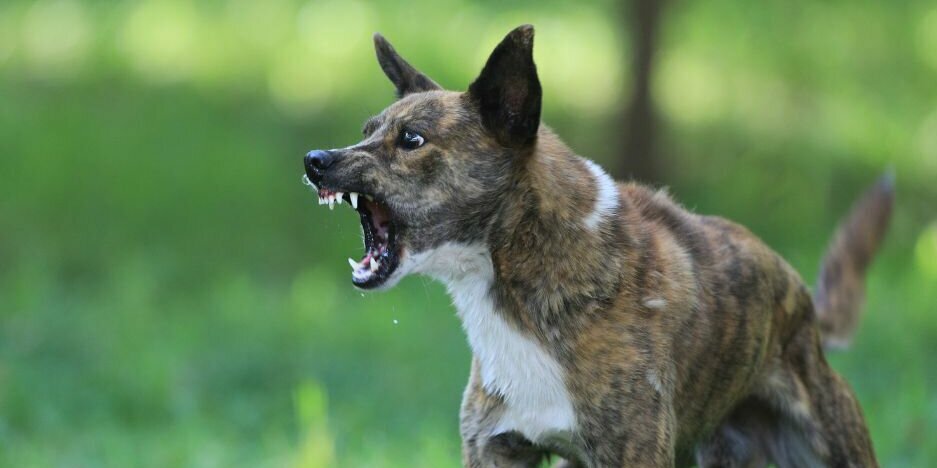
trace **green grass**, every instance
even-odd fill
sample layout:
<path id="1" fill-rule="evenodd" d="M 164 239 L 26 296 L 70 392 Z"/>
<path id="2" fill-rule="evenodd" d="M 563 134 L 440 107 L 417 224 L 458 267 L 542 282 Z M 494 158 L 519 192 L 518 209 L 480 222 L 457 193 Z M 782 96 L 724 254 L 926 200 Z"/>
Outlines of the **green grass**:
<path id="1" fill-rule="evenodd" d="M 21 158 L 2 160 L 8 185 L 17 195 L 3 204 L 0 292 L 0 466 L 87 465 L 165 465 L 248 466 L 300 463 L 303 453 L 333 454 L 342 466 L 454 466 L 458 464 L 457 412 L 470 355 L 443 288 L 421 278 L 409 279 L 389 293 L 362 295 L 351 288 L 343 259 L 360 249 L 353 212 L 323 214 L 298 180 L 301 130 L 274 119 L 258 103 L 232 109 L 183 90 L 110 90 L 111 100 L 90 113 L 83 109 L 101 102 L 93 89 L 83 91 L 86 99 L 61 108 L 62 90 L 19 89 L 0 126 Z M 932 441 L 937 423 L 936 372 L 929 359 L 937 352 L 934 277 L 924 274 L 910 249 L 920 226 L 902 219 L 910 214 L 900 201 L 895 229 L 870 280 L 868 312 L 854 348 L 831 359 L 854 385 L 867 413 L 877 447 L 885 466 L 923 466 L 937 458 Z M 795 181 L 769 187 L 756 181 L 772 172 L 771 162 L 746 165 L 752 187 L 748 197 L 742 180 L 726 190 L 705 179 L 683 181 L 672 190 L 697 211 L 735 215 L 775 245 L 810 279 L 834 218 L 828 211 L 841 212 L 859 188 L 820 205 L 814 196 L 786 199 L 800 189 Z M 302 413 L 299 395 L 320 392 L 326 396 Z M 765 216 L 763 201 L 781 198 L 776 216 Z M 144 121 L 135 120 L 138 108 L 154 112 Z M 792 225 L 790 213 L 802 213 L 803 224 Z M 49 135 L 42 124 L 52 121 L 59 131 Z"/>

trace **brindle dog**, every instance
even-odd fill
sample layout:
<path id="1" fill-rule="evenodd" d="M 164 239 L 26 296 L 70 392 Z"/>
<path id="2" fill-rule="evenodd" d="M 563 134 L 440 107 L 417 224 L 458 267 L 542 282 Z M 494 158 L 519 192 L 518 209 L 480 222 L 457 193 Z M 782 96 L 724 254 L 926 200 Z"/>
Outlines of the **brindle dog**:
<path id="1" fill-rule="evenodd" d="M 362 289 L 389 288 L 409 273 L 423 273 L 443 282 L 451 294 L 474 356 L 461 410 L 464 464 L 471 467 L 538 466 L 548 454 L 559 454 L 567 466 L 755 466 L 877 466 L 861 409 L 847 383 L 826 363 L 822 343 L 846 341 L 855 327 L 860 305 L 864 272 L 886 229 L 893 197 L 890 179 L 883 179 L 861 199 L 839 231 L 823 267 L 815 299 L 790 265 L 743 227 L 721 218 L 694 214 L 677 205 L 666 193 L 633 183 L 616 184 L 599 166 L 573 153 L 540 121 L 541 89 L 533 59 L 533 27 L 523 25 L 505 36 L 467 92 L 448 92 L 402 59 L 381 35 L 374 36 L 379 64 L 397 89 L 398 100 L 364 125 L 364 140 L 348 148 L 311 151 L 305 158 L 306 181 L 328 205 L 347 202 L 360 213 L 366 253 L 360 261 L 351 259 L 353 284 Z"/>

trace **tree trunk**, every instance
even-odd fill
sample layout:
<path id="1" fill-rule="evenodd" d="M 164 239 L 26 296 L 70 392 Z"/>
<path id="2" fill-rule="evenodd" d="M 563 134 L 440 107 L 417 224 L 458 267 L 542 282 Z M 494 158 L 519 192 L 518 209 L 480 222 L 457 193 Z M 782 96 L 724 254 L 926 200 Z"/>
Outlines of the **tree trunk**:
<path id="1" fill-rule="evenodd" d="M 637 180 L 657 185 L 662 184 L 666 179 L 659 149 L 656 143 L 659 123 L 657 113 L 652 100 L 651 87 L 659 27 L 665 0 L 629 0 L 625 9 L 625 21 L 631 25 L 632 47 L 633 84 L 631 99 L 622 116 L 622 139 L 619 177 L 630 177 Z"/>

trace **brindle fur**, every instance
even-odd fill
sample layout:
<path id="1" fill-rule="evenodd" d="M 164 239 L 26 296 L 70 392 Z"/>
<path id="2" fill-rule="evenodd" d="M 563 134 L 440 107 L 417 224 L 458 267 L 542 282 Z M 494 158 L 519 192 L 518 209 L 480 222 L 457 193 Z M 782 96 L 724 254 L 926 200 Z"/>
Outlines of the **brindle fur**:
<path id="1" fill-rule="evenodd" d="M 322 186 L 374 193 L 394 211 L 401 247 L 411 256 L 450 242 L 485 245 L 489 251 L 495 279 L 489 294 L 506 322 L 541 345 L 561 366 L 577 420 L 573 432 L 532 442 L 517 432 L 492 433 L 505 400 L 482 385 L 478 359 L 474 360 L 460 415 L 465 466 L 537 466 L 547 454 L 560 454 L 568 466 L 767 466 L 877 466 L 872 446 L 856 397 L 823 356 L 816 304 L 798 274 L 780 257 L 745 228 L 721 218 L 694 214 L 675 204 L 666 193 L 632 183 L 618 185 L 618 205 L 591 231 L 580 223 L 596 202 L 595 181 L 585 163 L 539 122 L 541 91 L 532 57 L 533 28 L 524 25 L 509 34 L 491 56 L 482 73 L 467 93 L 445 91 L 402 59 L 380 35 L 374 36 L 380 64 L 396 87 L 400 99 L 366 124 L 364 142 L 339 151 L 338 161 L 321 180 Z M 824 270 L 823 298 L 861 289 L 862 274 L 884 229 L 891 201 L 891 185 L 881 184 L 866 197 L 843 228 Z M 415 151 L 403 151 L 394 144 L 403 127 L 422 133 L 428 143 Z M 830 299 L 820 299 L 820 317 L 855 313 L 859 303 L 849 298 L 845 307 L 829 306 Z M 874 242 L 855 242 L 874 230 Z M 824 331 L 832 336 L 840 331 L 832 324 Z"/>
<path id="2" fill-rule="evenodd" d="M 864 299 L 864 274 L 883 238 L 890 220 L 893 197 L 894 174 L 889 172 L 855 204 L 849 217 L 838 229 L 822 262 L 815 295 L 815 303 L 824 344 L 828 348 L 845 348 L 858 325 Z"/>

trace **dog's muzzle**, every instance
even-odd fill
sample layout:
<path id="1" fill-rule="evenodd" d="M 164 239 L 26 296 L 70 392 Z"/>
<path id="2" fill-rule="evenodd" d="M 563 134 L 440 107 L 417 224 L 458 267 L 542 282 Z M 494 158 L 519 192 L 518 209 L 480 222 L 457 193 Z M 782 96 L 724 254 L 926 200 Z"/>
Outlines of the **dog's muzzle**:
<path id="1" fill-rule="evenodd" d="M 362 189 L 360 184 L 346 185 L 343 181 L 335 180 L 335 174 L 329 175 L 329 170 L 334 171 L 333 165 L 342 157 L 342 151 L 314 150 L 306 154 L 303 161 L 305 172 L 303 183 L 311 188 L 317 193 L 320 205 L 327 204 L 331 210 L 337 204 L 347 203 L 360 215 L 365 251 L 364 257 L 359 261 L 349 258 L 349 263 L 352 268 L 352 279 L 355 286 L 362 289 L 373 289 L 385 284 L 399 265 L 402 248 L 397 242 L 398 227 L 393 212 L 380 195 Z"/>

